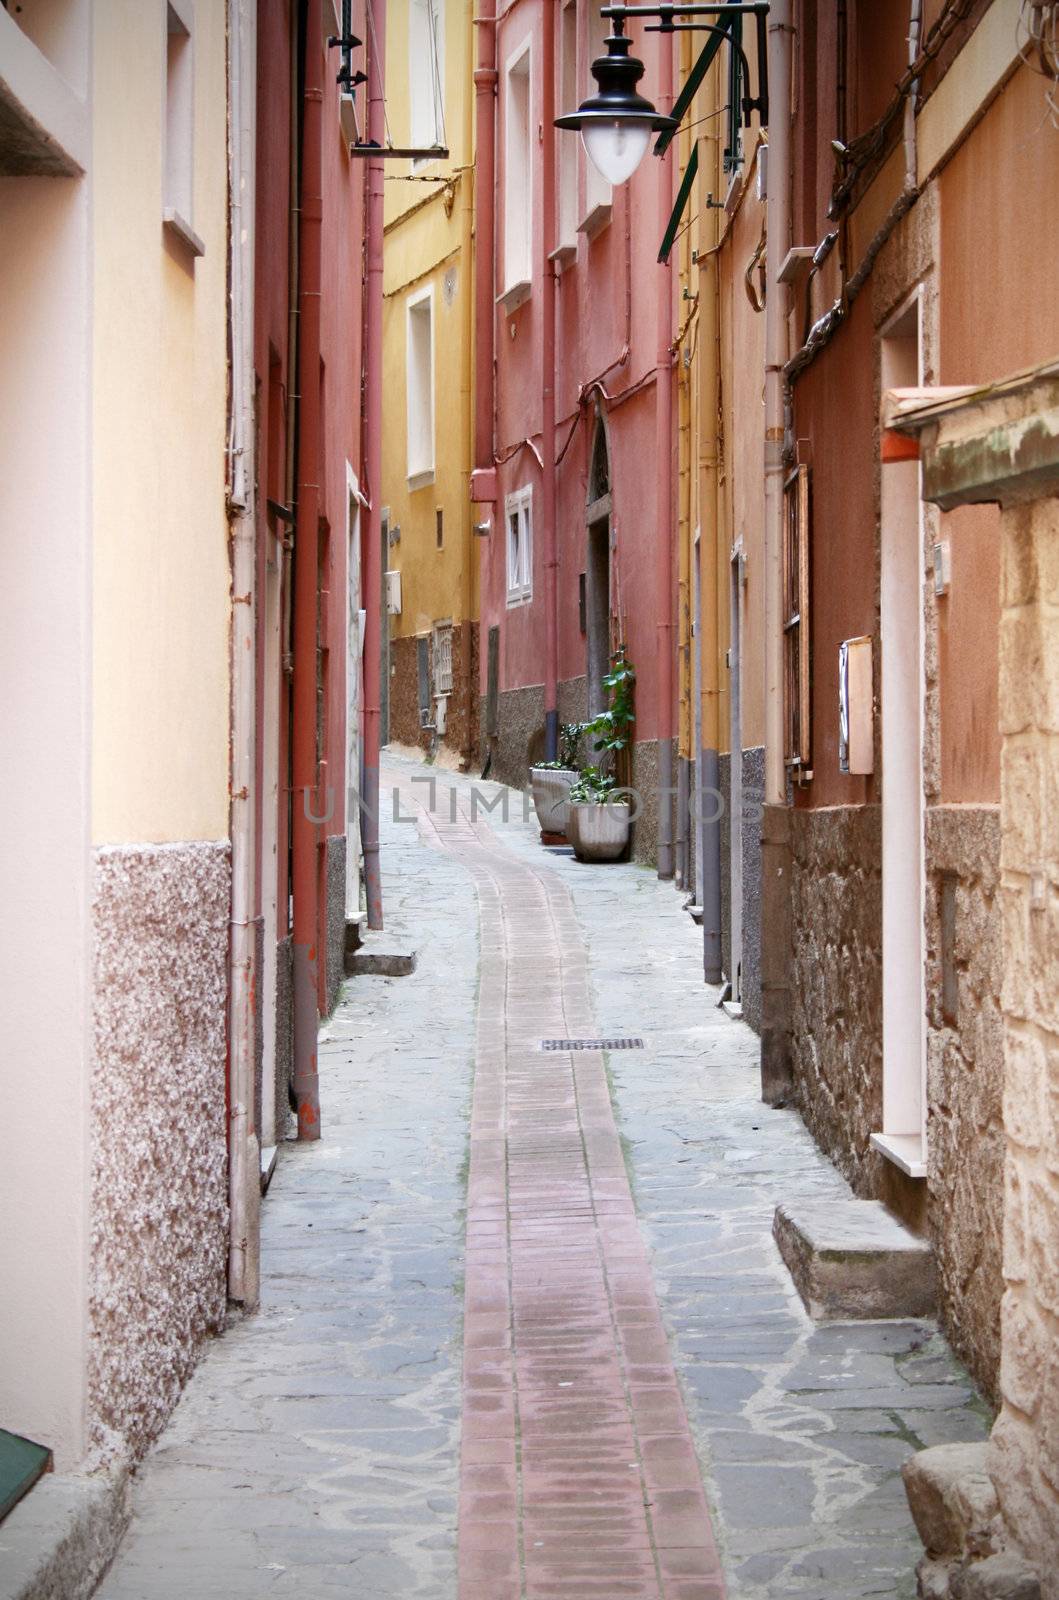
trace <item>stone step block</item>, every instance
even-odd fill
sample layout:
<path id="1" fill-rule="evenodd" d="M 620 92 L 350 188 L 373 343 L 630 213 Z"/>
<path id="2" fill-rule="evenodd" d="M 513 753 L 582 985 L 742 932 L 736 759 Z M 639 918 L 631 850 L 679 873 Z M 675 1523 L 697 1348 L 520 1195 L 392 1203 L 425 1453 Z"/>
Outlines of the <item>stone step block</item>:
<path id="1" fill-rule="evenodd" d="M 936 1274 L 932 1248 L 897 1221 L 880 1202 L 849 1197 L 779 1205 L 774 1216 L 773 1233 L 781 1255 L 810 1316 L 819 1321 L 908 1318 L 932 1315 L 936 1308 Z"/>

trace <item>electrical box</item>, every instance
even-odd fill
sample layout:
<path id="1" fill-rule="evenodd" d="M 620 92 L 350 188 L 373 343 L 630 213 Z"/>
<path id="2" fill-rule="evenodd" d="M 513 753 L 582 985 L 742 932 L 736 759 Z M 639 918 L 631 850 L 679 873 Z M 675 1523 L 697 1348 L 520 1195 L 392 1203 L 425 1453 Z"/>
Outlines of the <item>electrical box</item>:
<path id="1" fill-rule="evenodd" d="M 852 775 L 867 775 L 874 771 L 874 703 L 872 641 L 870 636 L 862 636 L 841 642 L 839 656 L 839 764 L 841 773 Z"/>
<path id="2" fill-rule="evenodd" d="M 401 572 L 397 570 L 387 570 L 385 574 L 385 589 L 387 612 L 391 615 L 400 615 L 402 608 Z"/>

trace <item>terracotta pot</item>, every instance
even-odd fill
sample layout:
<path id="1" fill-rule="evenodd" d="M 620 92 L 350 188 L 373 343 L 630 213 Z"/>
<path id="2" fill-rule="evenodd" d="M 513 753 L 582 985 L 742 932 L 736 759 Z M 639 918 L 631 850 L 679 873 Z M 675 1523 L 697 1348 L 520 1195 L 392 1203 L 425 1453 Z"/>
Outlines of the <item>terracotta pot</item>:
<path id="1" fill-rule="evenodd" d="M 534 766 L 530 771 L 531 785 L 536 813 L 542 832 L 567 835 L 567 797 L 570 789 L 579 776 L 578 772 L 572 769 L 544 769 Z"/>
<path id="2" fill-rule="evenodd" d="M 626 804 L 620 803 L 570 802 L 567 808 L 568 817 L 567 834 L 577 858 L 584 862 L 612 861 L 622 857 L 628 845 L 630 826 L 630 807 Z"/>

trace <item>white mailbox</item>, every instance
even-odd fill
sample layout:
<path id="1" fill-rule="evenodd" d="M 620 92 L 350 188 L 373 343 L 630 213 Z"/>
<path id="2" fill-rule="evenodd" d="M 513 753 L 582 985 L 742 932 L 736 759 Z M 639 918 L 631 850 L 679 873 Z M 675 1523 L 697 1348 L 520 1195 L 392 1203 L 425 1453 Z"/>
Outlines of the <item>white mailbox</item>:
<path id="1" fill-rule="evenodd" d="M 839 763 L 842 773 L 853 775 L 871 775 L 874 765 L 874 739 L 873 735 L 874 707 L 872 641 L 871 636 L 862 636 L 841 642 L 839 657 Z"/>

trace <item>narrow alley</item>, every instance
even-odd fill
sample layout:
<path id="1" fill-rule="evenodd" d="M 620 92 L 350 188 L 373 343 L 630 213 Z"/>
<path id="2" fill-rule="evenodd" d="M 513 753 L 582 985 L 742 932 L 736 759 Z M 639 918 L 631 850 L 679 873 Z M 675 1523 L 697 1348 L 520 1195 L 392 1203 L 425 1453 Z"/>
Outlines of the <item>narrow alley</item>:
<path id="1" fill-rule="evenodd" d="M 0 1189 L 0 1600 L 1059 1600 L 1059 0 L 0 0 L 0 996 L 5 1094 Z"/>
<path id="2" fill-rule="evenodd" d="M 262 1309 L 210 1348 L 133 1488 L 131 1527 L 100 1600 L 362 1594 L 376 1600 L 716 1600 L 828 1600 L 913 1595 L 919 1547 L 898 1469 L 918 1447 L 985 1437 L 989 1417 L 932 1322 L 809 1323 L 771 1236 L 778 1202 L 846 1192 L 793 1113 L 760 1105 L 752 1034 L 704 997 L 694 974 L 694 930 L 671 892 L 634 864 L 593 872 L 561 850 L 544 857 L 522 794 L 391 757 L 382 771 L 391 940 L 416 947 L 413 975 L 352 980 L 320 1038 L 326 1140 L 290 1148 L 270 1189 L 262 1229 Z M 543 1039 L 642 1040 L 642 1050 L 541 1051 Z"/>

